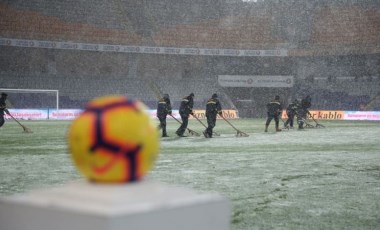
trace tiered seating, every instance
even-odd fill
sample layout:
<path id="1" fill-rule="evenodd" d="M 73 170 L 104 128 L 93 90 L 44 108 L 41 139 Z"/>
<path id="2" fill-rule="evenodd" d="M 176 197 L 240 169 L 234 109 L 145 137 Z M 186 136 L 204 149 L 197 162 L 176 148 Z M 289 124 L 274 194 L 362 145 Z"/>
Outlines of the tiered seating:
<path id="1" fill-rule="evenodd" d="M 380 40 L 380 14 L 375 9 L 371 10 L 367 10 L 359 7 L 339 7 L 335 8 L 327 7 L 329 8 L 324 8 L 316 12 L 315 20 L 311 39 L 314 44 L 321 45 L 345 45 L 366 44 L 364 45 L 373 44 L 379 44 Z"/>
<path id="2" fill-rule="evenodd" d="M 105 28 L 101 28 L 84 22 L 72 22 L 66 21 L 54 16 L 47 16 L 35 11 L 14 9 L 4 4 L 0 4 L 0 36 L 14 38 L 43 40 L 66 41 L 86 42 L 95 43 L 116 44 L 141 45 L 141 37 L 134 33 L 126 30 Z"/>
<path id="3" fill-rule="evenodd" d="M 362 110 L 371 100 L 373 98 L 378 94 L 378 82 L 370 82 L 363 80 L 358 81 L 350 80 L 335 80 L 330 82 L 326 79 L 319 79 L 312 82 L 299 82 L 300 87 L 297 91 L 303 95 L 309 94 L 312 95 L 313 101 L 312 109 L 327 110 L 354 110 L 352 111 Z"/>
<path id="4" fill-rule="evenodd" d="M 155 35 L 153 39 L 157 45 L 164 46 L 196 47 L 201 48 L 245 48 L 273 46 L 274 44 L 281 43 L 281 41 L 275 39 L 271 34 L 271 21 L 269 17 L 251 17 L 247 18 L 243 17 L 241 18 L 231 19 L 229 18 L 209 21 L 191 24 L 177 25 L 170 28 L 163 28 Z"/>
<path id="5" fill-rule="evenodd" d="M 354 95 L 350 95 L 345 92 L 333 92 L 325 90 L 319 90 L 314 94 L 313 103 L 313 108 L 325 110 L 339 110 L 352 111 L 356 111 L 361 109 L 361 105 L 367 104 L 370 100 L 370 96 L 366 95 L 360 95 L 358 96 Z"/>
<path id="6" fill-rule="evenodd" d="M 173 107 L 178 108 L 180 99 L 191 92 L 195 93 L 196 108 L 204 108 L 205 102 L 213 92 L 219 92 L 216 79 L 210 78 L 220 73 L 269 75 L 278 74 L 298 74 L 293 72 L 292 63 L 302 63 L 297 60 L 277 61 L 273 58 L 238 58 L 239 65 L 233 66 L 227 57 L 214 58 L 212 65 L 204 60 L 195 63 L 181 58 L 169 58 L 165 59 L 164 55 L 134 54 L 121 54 L 79 51 L 35 49 L 3 46 L 0 67 L 1 72 L 0 83 L 1 87 L 14 88 L 59 89 L 67 106 L 77 106 L 94 97 L 114 93 L 123 94 L 143 100 L 151 107 L 156 107 L 157 98 L 141 76 L 155 75 L 162 91 L 169 93 L 173 102 Z M 215 14 L 207 19 L 208 13 L 201 13 L 194 17 L 189 16 L 180 21 L 172 20 L 177 17 L 163 16 L 163 12 L 153 16 L 140 24 L 140 20 L 151 11 L 138 12 L 130 17 L 135 19 L 135 30 L 146 35 L 144 39 L 130 30 L 122 29 L 121 23 L 113 23 L 119 18 L 123 18 L 125 14 L 114 15 L 98 6 L 90 13 L 76 16 L 72 13 L 66 17 L 62 13 L 68 8 L 55 10 L 55 5 L 64 6 L 57 0 L 52 2 L 39 0 L 37 7 L 27 1 L 19 1 L 13 4 L 0 4 L 0 36 L 13 38 L 97 43 L 198 48 L 272 49 L 283 42 L 274 37 L 288 37 L 286 33 L 276 30 L 281 24 L 278 17 L 273 20 L 269 15 L 253 14 L 244 17 L 232 16 L 228 17 Z M 304 42 L 315 44 L 314 51 L 329 50 L 333 47 L 345 48 L 355 46 L 361 49 L 367 46 L 378 47 L 380 36 L 379 22 L 380 16 L 376 10 L 368 10 L 357 7 L 335 7 L 321 9 L 316 12 L 310 41 Z M 320 93 L 319 100 L 315 100 L 320 109 L 345 109 L 356 108 L 358 103 L 367 100 L 367 96 L 373 97 L 367 90 L 376 91 L 376 85 L 348 82 L 328 85 L 316 83 L 310 87 L 319 90 L 325 88 L 330 91 Z M 96 19 L 86 17 L 95 13 L 104 12 Z M 127 9 L 129 4 L 134 4 L 141 9 L 141 3 L 130 3 L 122 2 Z M 170 25 L 154 21 L 155 19 L 171 21 Z M 73 7 L 73 10 L 87 10 L 87 7 Z M 326 72 L 336 69 L 337 65 L 333 64 Z M 337 100 L 342 101 L 341 105 L 333 104 Z M 344 75 L 343 71 L 336 71 L 337 75 Z M 196 80 L 193 73 L 199 70 Z M 191 74 L 184 74 L 189 67 Z M 268 59 L 271 65 L 265 66 Z M 152 31 L 152 40 L 148 37 Z M 350 94 L 341 94 L 341 92 L 350 92 Z M 323 50 L 319 46 L 327 46 Z M 105 19 L 104 23 L 98 22 Z M 368 65 L 359 63 L 360 66 Z"/>
<path id="7" fill-rule="evenodd" d="M 370 100 L 368 104 L 366 104 L 364 108 L 365 110 L 380 111 L 380 91 L 375 97 Z"/>

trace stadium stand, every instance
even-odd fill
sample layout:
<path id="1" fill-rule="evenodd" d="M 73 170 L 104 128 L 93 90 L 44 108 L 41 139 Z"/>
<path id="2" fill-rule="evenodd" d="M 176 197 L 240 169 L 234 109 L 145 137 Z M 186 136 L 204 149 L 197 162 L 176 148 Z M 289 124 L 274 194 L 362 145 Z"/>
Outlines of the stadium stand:
<path id="1" fill-rule="evenodd" d="M 8 1 L 0 3 L 0 38 L 73 42 L 138 46 L 156 46 L 190 48 L 271 50 L 287 49 L 287 57 L 246 57 L 145 54 L 49 49 L 0 45 L 0 87 L 8 88 L 60 89 L 62 108 L 77 108 L 93 97 L 113 93 L 124 94 L 141 99 L 151 107 L 156 107 L 156 97 L 147 84 L 150 80 L 158 83 L 161 89 L 170 94 L 175 108 L 183 96 L 191 92 L 196 93 L 195 106 L 202 109 L 211 92 L 219 92 L 223 97 L 222 103 L 228 107 L 248 110 L 253 106 L 255 111 L 247 113 L 253 116 L 263 116 L 265 104 L 277 91 L 287 102 L 310 91 L 315 98 L 314 107 L 320 109 L 354 109 L 373 101 L 379 93 L 380 18 L 378 4 L 333 3 L 309 1 L 300 5 L 309 7 L 307 11 L 296 14 L 301 7 L 290 2 L 270 1 L 271 6 L 262 1 L 253 7 L 247 3 L 204 1 L 155 1 L 147 2 L 110 0 L 107 4 L 96 4 L 91 7 L 82 1 L 32 0 L 28 1 Z M 291 75 L 295 77 L 295 86 L 290 89 L 262 88 L 253 90 L 237 88 L 222 88 L 217 82 L 217 75 Z"/>
<path id="2" fill-rule="evenodd" d="M 356 6 L 350 6 L 348 7 L 326 7 L 317 11 L 314 19 L 315 21 L 311 39 L 314 44 L 321 45 L 336 45 L 340 46 L 355 45 L 359 44 L 367 46 L 371 45 L 374 46 L 378 45 L 380 34 L 380 15 L 376 9 L 366 9 Z"/>
<path id="3" fill-rule="evenodd" d="M 380 92 L 379 94 L 375 96 L 377 97 L 372 98 L 367 104 L 363 105 L 363 109 L 369 111 L 379 111 L 380 109 Z"/>
<path id="4" fill-rule="evenodd" d="M 43 14 L 38 11 L 26 10 L 21 10 L 13 8 L 5 4 L 0 4 L 0 24 L 1 36 L 13 38 L 21 38 L 62 41 L 68 41 L 87 42 L 113 44 L 130 44 L 137 45 L 141 44 L 141 36 L 127 30 L 99 27 L 83 22 L 74 22 L 66 21 L 56 16 L 48 16 Z"/>
<path id="5" fill-rule="evenodd" d="M 271 47 L 280 43 L 284 43 L 272 37 L 271 32 L 272 30 L 270 17 L 266 16 L 267 17 L 235 17 L 223 18 L 219 20 L 214 20 L 184 25 L 178 25 L 166 29 L 164 28 L 157 32 L 153 39 L 158 46 L 177 46 L 186 47 L 209 48 L 230 48 L 241 49 L 248 48 L 252 49 L 253 47 L 257 49 Z"/>

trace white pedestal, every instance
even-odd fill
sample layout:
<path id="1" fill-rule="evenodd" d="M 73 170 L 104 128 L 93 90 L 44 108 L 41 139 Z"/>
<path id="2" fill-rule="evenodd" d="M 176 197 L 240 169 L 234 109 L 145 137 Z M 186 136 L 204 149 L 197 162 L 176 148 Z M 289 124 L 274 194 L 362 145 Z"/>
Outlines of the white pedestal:
<path id="1" fill-rule="evenodd" d="M 35 191 L 25 194 L 0 198 L 0 230 L 7 230 L 228 230 L 230 223 L 230 202 L 218 194 L 200 194 L 191 190 L 150 181 L 144 181 L 132 184 L 116 185 L 93 184 L 83 181 L 71 183 L 59 188 Z"/>

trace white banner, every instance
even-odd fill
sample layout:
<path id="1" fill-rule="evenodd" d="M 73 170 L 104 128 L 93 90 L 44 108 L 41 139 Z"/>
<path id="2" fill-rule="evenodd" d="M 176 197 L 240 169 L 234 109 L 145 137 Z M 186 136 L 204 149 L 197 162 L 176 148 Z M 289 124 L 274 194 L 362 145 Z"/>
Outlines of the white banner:
<path id="1" fill-rule="evenodd" d="M 174 119 L 171 117 L 173 117 L 177 119 L 181 119 L 181 118 L 179 114 L 179 110 L 172 110 L 172 116 L 169 115 L 168 114 L 167 119 Z M 148 109 L 148 113 L 150 114 L 150 117 L 156 119 L 157 117 L 157 110 L 150 109 L 149 111 Z"/>
<path id="2" fill-rule="evenodd" d="M 79 116 L 84 110 L 80 109 L 62 109 L 58 110 L 54 109 L 9 109 L 9 111 L 13 117 L 17 119 L 24 120 L 73 120 Z M 173 117 L 177 119 L 181 119 L 180 115 L 178 110 L 172 110 L 172 115 L 171 116 L 167 116 L 168 119 L 174 119 L 171 117 L 174 116 Z M 147 112 L 150 116 L 151 118 L 155 119 L 157 118 L 156 114 L 156 110 L 147 110 Z M 5 114 L 5 119 L 9 119 L 8 120 L 12 119 L 9 115 Z"/>
<path id="3" fill-rule="evenodd" d="M 48 112 L 47 110 L 31 109 L 9 109 L 10 114 L 15 118 L 17 119 L 26 120 L 44 120 L 48 119 Z M 9 115 L 5 114 L 5 118 L 8 119 L 12 119 Z"/>
<path id="4" fill-rule="evenodd" d="M 51 109 L 9 109 L 9 111 L 15 119 L 26 120 L 49 120 L 47 119 L 56 120 L 72 120 L 79 116 L 83 110 L 79 109 L 63 109 L 59 110 Z M 380 121 L 380 111 L 310 111 L 316 119 L 344 120 L 367 120 Z M 223 110 L 224 116 L 233 119 L 238 118 L 237 111 L 233 110 Z M 195 115 L 199 118 L 205 118 L 204 110 L 194 110 Z M 147 110 L 151 118 L 156 119 L 156 109 Z M 180 120 L 181 118 L 178 110 L 172 110 L 172 116 Z M 10 120 L 12 119 L 9 115 L 5 114 L 5 118 Z M 287 118 L 284 115 L 287 113 L 283 112 L 283 118 Z M 171 115 L 166 117 L 169 119 L 172 119 Z"/>
<path id="5" fill-rule="evenodd" d="M 288 56 L 288 52 L 286 49 L 270 50 L 251 50 L 229 49 L 218 49 L 196 48 L 161 47 L 133 46 L 118 45 L 100 44 L 86 43 L 64 42 L 51 41 L 31 40 L 22 39 L 2 38 L 0 36 L 0 46 L 32 47 L 35 48 L 60 49 L 78 50 L 102 52 L 138 53 L 159 54 L 190 55 L 197 55 L 220 56 Z"/>
<path id="6" fill-rule="evenodd" d="M 344 120 L 369 120 L 380 121 L 380 112 L 378 111 L 345 111 L 344 116 Z"/>
<path id="7" fill-rule="evenodd" d="M 253 76 L 245 75 L 219 75 L 218 78 L 218 83 L 223 87 L 293 87 L 294 83 L 294 77 L 292 76 L 284 76 L 280 75 L 278 76 L 270 75 L 266 76 L 252 75 Z"/>
<path id="8" fill-rule="evenodd" d="M 72 120 L 79 116 L 83 110 L 79 109 L 63 109 L 59 110 L 49 110 L 49 119 L 54 120 Z"/>

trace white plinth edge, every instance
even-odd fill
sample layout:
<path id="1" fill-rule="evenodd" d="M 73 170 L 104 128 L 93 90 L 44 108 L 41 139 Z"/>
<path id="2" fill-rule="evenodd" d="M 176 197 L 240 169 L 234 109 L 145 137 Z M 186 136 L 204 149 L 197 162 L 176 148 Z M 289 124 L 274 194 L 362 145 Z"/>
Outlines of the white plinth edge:
<path id="1" fill-rule="evenodd" d="M 95 184 L 84 181 L 77 181 L 58 188 L 34 191 L 24 194 L 0 198 L 0 230 L 116 230 L 228 230 L 230 223 L 230 204 L 227 199 L 217 194 L 200 193 L 184 188 L 151 181 L 144 181 L 136 183 L 120 185 Z"/>

